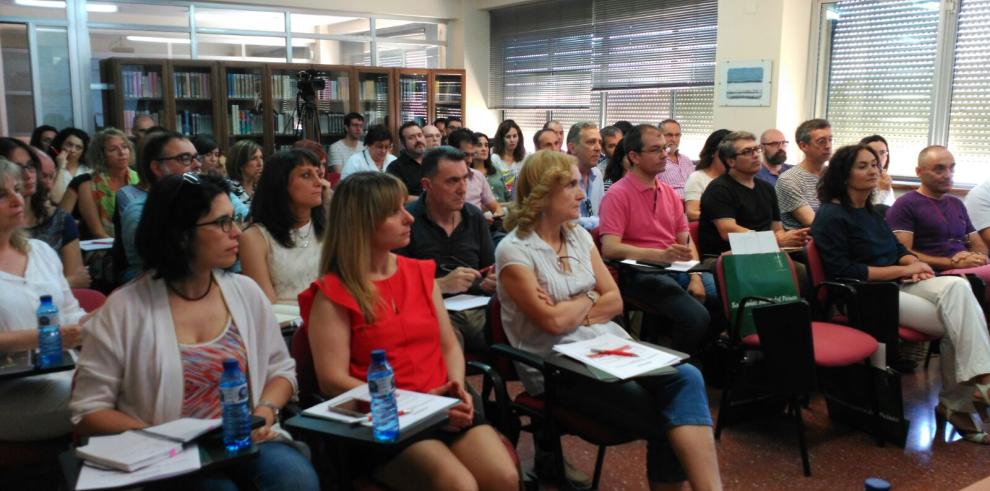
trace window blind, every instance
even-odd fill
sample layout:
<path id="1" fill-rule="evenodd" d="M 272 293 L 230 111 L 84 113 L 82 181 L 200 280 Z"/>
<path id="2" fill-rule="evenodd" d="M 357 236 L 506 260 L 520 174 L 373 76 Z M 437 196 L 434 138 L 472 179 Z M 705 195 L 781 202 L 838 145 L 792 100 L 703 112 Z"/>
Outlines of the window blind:
<path id="1" fill-rule="evenodd" d="M 533 3 L 491 11 L 491 41 L 490 108 L 508 109 L 588 108 L 591 84 L 592 3 L 585 0 L 557 0 Z"/>
<path id="2" fill-rule="evenodd" d="M 714 78 L 717 25 L 717 0 L 595 0 L 593 15 L 593 89 L 619 89 L 653 87 L 713 86 Z"/>
<path id="3" fill-rule="evenodd" d="M 914 156 L 927 144 L 931 109 L 939 11 L 929 7 L 934 2 L 920 2 L 916 0 L 840 0 L 837 7 L 838 20 L 834 22 L 827 102 L 827 117 L 831 124 L 836 147 L 856 142 L 866 135 L 879 134 L 886 138 L 891 148 L 890 174 L 900 176 L 914 176 Z"/>
<path id="4" fill-rule="evenodd" d="M 503 120 L 510 119 L 514 120 L 520 128 L 522 132 L 522 138 L 527 154 L 532 153 L 534 149 L 532 138 L 536 131 L 541 129 L 548 120 L 546 110 L 507 110 L 503 112 Z M 494 133 L 489 135 L 489 137 L 494 139 Z M 494 143 L 490 141 L 490 145 L 493 147 Z"/>
<path id="5" fill-rule="evenodd" d="M 955 179 L 957 183 L 977 184 L 987 178 L 987 162 L 990 158 L 990 64 L 990 0 L 965 0 L 961 5 L 958 19 L 954 63 L 948 146 L 955 156 L 957 165 Z"/>

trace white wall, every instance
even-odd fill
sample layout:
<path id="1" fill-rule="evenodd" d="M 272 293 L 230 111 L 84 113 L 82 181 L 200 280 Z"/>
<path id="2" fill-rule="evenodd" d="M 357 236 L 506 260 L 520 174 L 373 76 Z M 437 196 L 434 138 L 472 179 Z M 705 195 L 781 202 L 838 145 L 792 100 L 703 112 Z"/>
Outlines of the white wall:
<path id="1" fill-rule="evenodd" d="M 463 68 L 466 72 L 466 124 L 473 130 L 493 135 L 498 125 L 498 111 L 489 110 L 487 105 L 489 88 L 490 46 L 490 26 L 489 13 L 478 6 L 483 0 L 463 0 L 460 15 L 448 23 L 448 35 L 447 66 L 453 68 Z"/>

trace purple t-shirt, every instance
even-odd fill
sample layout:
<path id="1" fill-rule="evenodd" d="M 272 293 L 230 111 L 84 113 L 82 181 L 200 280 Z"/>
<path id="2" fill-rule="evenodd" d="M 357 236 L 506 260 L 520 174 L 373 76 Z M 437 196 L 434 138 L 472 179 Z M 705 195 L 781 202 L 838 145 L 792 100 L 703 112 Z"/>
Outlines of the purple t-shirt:
<path id="1" fill-rule="evenodd" d="M 943 257 L 950 257 L 959 252 L 967 249 L 967 236 L 975 231 L 961 199 L 951 195 L 946 195 L 939 199 L 928 198 L 915 190 L 900 196 L 886 214 L 886 221 L 894 232 L 913 232 L 913 250 L 932 256 Z"/>

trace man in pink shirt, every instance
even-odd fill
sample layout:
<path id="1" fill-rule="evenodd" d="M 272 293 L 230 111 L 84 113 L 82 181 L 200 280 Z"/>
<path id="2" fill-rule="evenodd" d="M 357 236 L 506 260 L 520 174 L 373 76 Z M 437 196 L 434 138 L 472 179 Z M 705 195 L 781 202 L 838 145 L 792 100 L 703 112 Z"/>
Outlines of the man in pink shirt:
<path id="1" fill-rule="evenodd" d="M 689 176 L 695 169 L 695 164 L 691 158 L 679 152 L 679 144 L 682 136 L 680 124 L 675 119 L 666 119 L 660 123 L 659 128 L 664 138 L 666 145 L 666 165 L 659 175 L 659 179 L 673 188 L 682 201 L 684 197 L 684 186 Z"/>
<path id="2" fill-rule="evenodd" d="M 650 125 L 639 125 L 626 135 L 623 141 L 631 168 L 625 177 L 613 184 L 603 198 L 599 212 L 603 257 L 615 260 L 631 259 L 654 263 L 670 263 L 698 258 L 697 250 L 689 239 L 688 225 L 681 199 L 670 186 L 658 179 L 666 164 L 664 153 L 665 139 L 658 129 Z M 673 348 L 689 353 L 696 353 L 709 336 L 710 311 L 718 312 L 714 282 L 710 274 L 641 271 L 633 268 L 623 268 L 620 272 L 620 285 L 625 296 L 634 298 L 642 303 L 655 306 L 673 328 Z"/>

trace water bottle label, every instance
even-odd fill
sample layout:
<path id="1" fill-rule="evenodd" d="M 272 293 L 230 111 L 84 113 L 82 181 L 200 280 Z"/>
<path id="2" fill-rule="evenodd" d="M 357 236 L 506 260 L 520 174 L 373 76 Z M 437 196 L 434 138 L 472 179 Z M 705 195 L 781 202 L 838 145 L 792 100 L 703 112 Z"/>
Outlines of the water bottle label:
<path id="1" fill-rule="evenodd" d="M 246 384 L 232 387 L 221 387 L 221 404 L 229 404 L 234 403 L 234 404 L 246 402 L 248 397 L 248 388 Z"/>
<path id="2" fill-rule="evenodd" d="M 391 375 L 381 378 L 369 381 L 369 393 L 373 396 L 377 395 L 384 396 L 394 392 L 395 388 L 394 380 L 394 376 Z"/>
<path id="3" fill-rule="evenodd" d="M 40 327 L 46 327 L 52 324 L 52 318 L 46 315 L 40 315 L 42 316 L 38 316 L 38 322 Z"/>

